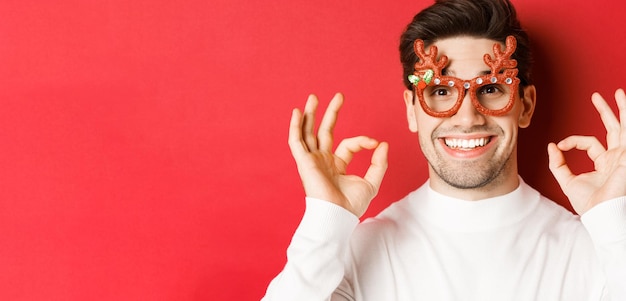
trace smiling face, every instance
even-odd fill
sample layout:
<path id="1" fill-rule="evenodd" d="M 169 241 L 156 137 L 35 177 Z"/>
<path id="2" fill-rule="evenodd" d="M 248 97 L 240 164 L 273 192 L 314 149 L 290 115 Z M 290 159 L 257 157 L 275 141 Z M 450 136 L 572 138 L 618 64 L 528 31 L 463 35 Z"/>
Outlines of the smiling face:
<path id="1" fill-rule="evenodd" d="M 473 105 L 469 95 L 465 96 L 457 113 L 450 117 L 438 118 L 426 114 L 418 103 L 413 103 L 413 92 L 407 89 L 404 94 L 410 131 L 418 133 L 420 146 L 429 164 L 430 185 L 436 191 L 451 196 L 469 200 L 483 199 L 500 195 L 513 191 L 519 185 L 516 150 L 518 129 L 528 126 L 535 106 L 535 93 L 534 86 L 526 86 L 523 99 L 516 93 L 514 106 L 510 112 L 501 116 L 491 116 L 480 114 Z M 433 45 L 437 46 L 440 55 L 446 55 L 450 62 L 444 70 L 446 75 L 468 80 L 489 72 L 489 67 L 482 61 L 485 53 L 491 54 L 495 41 L 489 39 L 462 36 L 438 40 Z"/>

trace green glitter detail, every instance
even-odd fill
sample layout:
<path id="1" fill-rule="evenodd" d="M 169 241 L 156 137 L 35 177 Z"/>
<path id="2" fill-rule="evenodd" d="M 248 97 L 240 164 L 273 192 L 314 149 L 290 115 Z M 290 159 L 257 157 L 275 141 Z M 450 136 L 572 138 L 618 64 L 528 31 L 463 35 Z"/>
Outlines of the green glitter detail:
<path id="1" fill-rule="evenodd" d="M 423 77 L 424 82 L 427 84 L 429 84 L 432 80 L 434 74 L 433 70 L 430 69 L 426 71 Z"/>

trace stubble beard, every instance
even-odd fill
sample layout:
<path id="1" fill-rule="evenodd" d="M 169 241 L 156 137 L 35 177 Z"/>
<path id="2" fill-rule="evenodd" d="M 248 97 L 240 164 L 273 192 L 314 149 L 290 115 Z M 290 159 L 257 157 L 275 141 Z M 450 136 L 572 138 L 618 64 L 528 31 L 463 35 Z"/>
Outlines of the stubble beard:
<path id="1" fill-rule="evenodd" d="M 452 161 L 436 151 L 433 147 L 429 150 L 422 147 L 423 152 L 428 163 L 432 169 L 442 181 L 451 186 L 458 189 L 483 189 L 503 182 L 502 176 L 504 171 L 510 166 L 511 160 L 511 153 L 507 154 L 503 154 L 497 150 L 493 156 L 487 160 L 457 161 Z M 437 139 L 431 137 L 430 143 L 434 148 Z M 420 137 L 420 145 L 424 145 Z M 433 132 L 433 136 L 436 136 L 436 132 Z"/>
<path id="2" fill-rule="evenodd" d="M 437 174 L 439 178 L 452 187 L 459 189 L 480 189 L 503 182 L 501 176 L 503 171 L 508 165 L 510 160 L 510 156 L 497 160 L 489 160 L 486 162 L 479 162 L 457 163 L 452 166 L 448 162 L 438 159 L 434 164 L 432 160 L 427 160 L 433 171 Z"/>

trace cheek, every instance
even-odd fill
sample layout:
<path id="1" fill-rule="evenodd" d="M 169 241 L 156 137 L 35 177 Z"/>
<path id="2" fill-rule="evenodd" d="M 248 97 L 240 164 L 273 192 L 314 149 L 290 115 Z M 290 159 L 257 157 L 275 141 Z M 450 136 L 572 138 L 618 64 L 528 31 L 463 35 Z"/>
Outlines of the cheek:
<path id="1" fill-rule="evenodd" d="M 434 159 L 436 151 L 436 148 L 429 134 L 426 134 L 418 133 L 418 141 L 419 147 L 422 153 L 426 159 L 430 161 Z"/>
<path id="2" fill-rule="evenodd" d="M 442 123 L 442 119 L 433 117 L 427 114 L 421 110 L 416 110 L 416 120 L 417 128 L 418 132 L 423 133 L 426 138 L 426 136 L 430 137 L 431 133 Z"/>
<path id="3" fill-rule="evenodd" d="M 426 116 L 426 118 L 418 118 L 418 130 L 417 132 L 419 141 L 422 148 L 426 147 L 427 148 L 433 148 L 434 141 L 433 140 L 433 134 L 441 124 L 441 120 L 432 120 L 436 118 L 430 116 Z"/>
<path id="4" fill-rule="evenodd" d="M 514 147 L 516 144 L 519 130 L 518 123 L 509 120 L 509 122 L 500 123 L 499 125 L 503 133 L 505 140 L 504 142 L 510 147 Z"/>

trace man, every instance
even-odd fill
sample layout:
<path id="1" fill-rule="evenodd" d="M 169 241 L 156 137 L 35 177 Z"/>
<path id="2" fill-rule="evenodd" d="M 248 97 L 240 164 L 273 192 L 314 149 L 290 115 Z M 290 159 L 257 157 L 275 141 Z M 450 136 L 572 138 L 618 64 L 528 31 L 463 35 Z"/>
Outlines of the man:
<path id="1" fill-rule="evenodd" d="M 307 208 L 288 250 L 288 261 L 284 270 L 270 283 L 265 300 L 626 300 L 626 95 L 619 89 L 615 96 L 619 110 L 619 120 L 601 96 L 594 93 L 592 100 L 607 130 L 607 149 L 594 137 L 572 136 L 548 147 L 550 169 L 580 217 L 571 214 L 530 187 L 518 176 L 517 145 L 518 129 L 529 126 L 535 105 L 535 88 L 530 82 L 528 40 L 517 19 L 514 8 L 507 0 L 450 0 L 437 2 L 417 15 L 402 36 L 400 48 L 407 88 L 404 93 L 409 129 L 418 134 L 420 146 L 429 164 L 429 180 L 421 187 L 376 216 L 359 224 L 359 219 L 378 190 L 387 166 L 387 144 L 364 136 L 342 140 L 333 154 L 333 129 L 343 98 L 339 94 L 334 97 L 323 117 L 316 135 L 314 130 L 315 114 L 318 102 L 315 96 L 309 97 L 303 112 L 294 109 L 290 125 L 289 144 L 305 189 Z M 597 170 L 576 176 L 570 172 L 562 152 L 573 149 L 586 150 Z M 363 178 L 344 174 L 353 155 L 363 149 L 374 149 L 370 167 Z"/>

